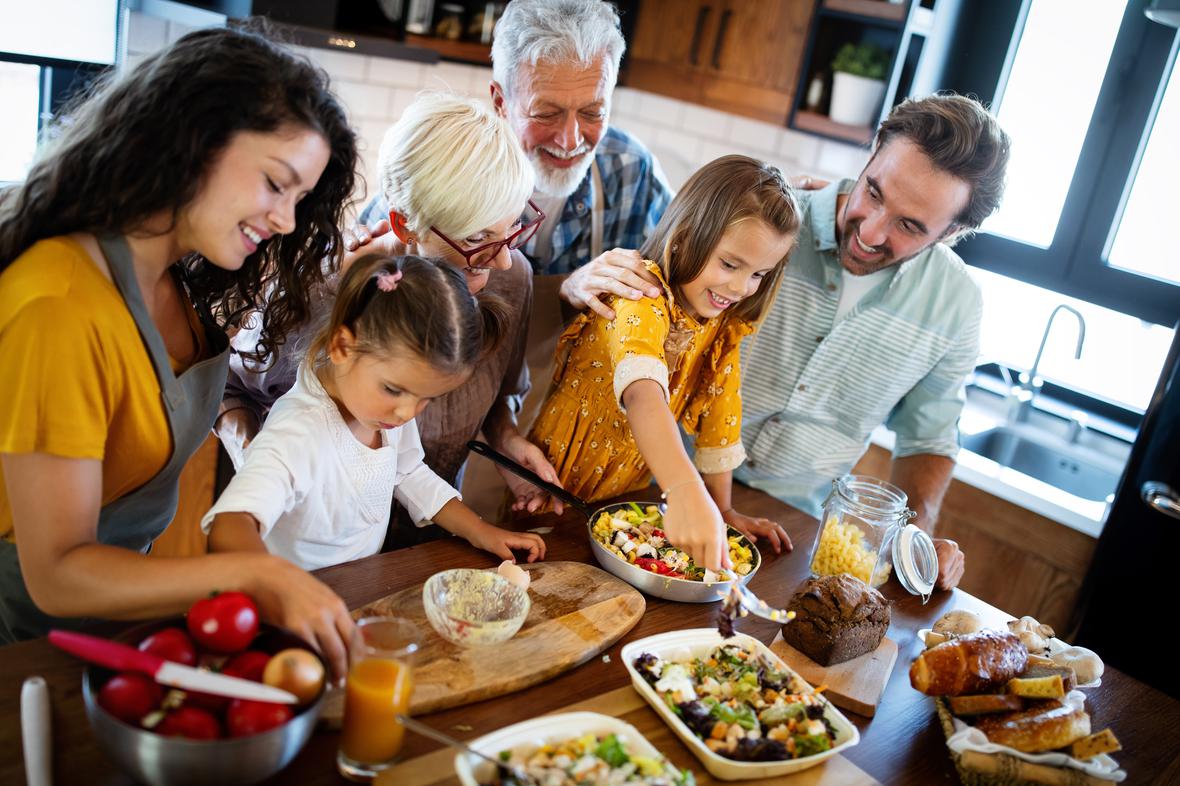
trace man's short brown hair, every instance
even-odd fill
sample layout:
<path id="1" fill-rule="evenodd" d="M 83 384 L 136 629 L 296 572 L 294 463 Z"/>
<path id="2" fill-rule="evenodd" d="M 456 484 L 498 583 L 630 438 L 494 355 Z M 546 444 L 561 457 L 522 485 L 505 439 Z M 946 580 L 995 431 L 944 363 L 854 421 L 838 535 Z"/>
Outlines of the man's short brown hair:
<path id="1" fill-rule="evenodd" d="M 908 99 L 894 108 L 877 129 L 874 156 L 891 140 L 898 137 L 908 139 L 925 154 L 936 168 L 970 184 L 971 194 L 967 204 L 954 221 L 961 226 L 975 230 L 998 207 L 1003 195 L 1006 169 L 1010 152 L 1010 139 L 990 113 L 976 100 L 955 94 L 938 94 L 920 99 Z"/>

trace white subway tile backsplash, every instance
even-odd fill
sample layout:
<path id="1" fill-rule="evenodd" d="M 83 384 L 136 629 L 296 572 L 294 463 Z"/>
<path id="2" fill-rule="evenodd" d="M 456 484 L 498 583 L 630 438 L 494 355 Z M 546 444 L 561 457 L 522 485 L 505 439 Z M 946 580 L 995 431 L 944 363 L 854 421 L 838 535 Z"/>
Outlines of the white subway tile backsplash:
<path id="1" fill-rule="evenodd" d="M 735 150 L 733 145 L 729 143 L 717 142 L 710 140 L 704 140 L 701 145 L 699 151 L 698 167 L 725 155 L 731 154 L 739 151 Z"/>
<path id="2" fill-rule="evenodd" d="M 649 122 L 662 127 L 677 128 L 681 125 L 685 104 L 678 100 L 654 94 L 644 94 L 639 102 L 638 114 Z"/>
<path id="3" fill-rule="evenodd" d="M 736 116 L 732 118 L 729 139 L 738 146 L 759 152 L 763 156 L 776 150 L 778 139 L 778 127 L 768 124 Z"/>
<path id="4" fill-rule="evenodd" d="M 671 150 L 676 151 L 678 155 L 686 160 L 691 167 L 699 158 L 702 141 L 695 136 L 678 129 L 668 128 L 657 128 L 654 143 L 661 152 Z"/>
<path id="5" fill-rule="evenodd" d="M 615 90 L 612 97 L 612 114 L 629 115 L 633 115 L 638 114 L 640 97 L 648 95 L 632 88 L 624 87 L 619 86 Z"/>
<path id="6" fill-rule="evenodd" d="M 779 140 L 777 150 L 778 154 L 784 158 L 798 162 L 814 160 L 818 155 L 820 146 L 822 142 L 818 137 L 784 128 L 779 131 Z"/>
<path id="7" fill-rule="evenodd" d="M 133 11 L 129 18 L 127 41 L 127 49 L 129 53 L 144 54 L 154 52 L 168 43 L 167 20 Z"/>
<path id="8" fill-rule="evenodd" d="M 368 56 L 364 57 L 365 65 L 365 81 L 374 84 L 379 84 L 417 89 L 423 82 L 423 71 L 425 67 L 422 63 L 398 59 L 381 57 Z"/>
<path id="9" fill-rule="evenodd" d="M 724 140 L 729 138 L 733 116 L 721 111 L 686 103 L 683 112 L 682 127 L 687 133 L 691 133 L 707 139 L 716 140 Z"/>
<path id="10" fill-rule="evenodd" d="M 344 104 L 347 112 L 354 122 L 367 119 L 386 121 L 389 115 L 393 89 L 383 86 L 340 80 L 333 83 L 335 92 Z"/>
<path id="11" fill-rule="evenodd" d="M 333 79 L 347 80 L 362 82 L 366 81 L 365 57 L 352 52 L 340 51 L 316 47 L 307 49 L 308 56 L 326 70 Z"/>
<path id="12" fill-rule="evenodd" d="M 656 126 L 644 120 L 637 118 L 628 118 L 625 120 L 620 120 L 614 123 L 615 126 L 624 130 L 637 138 L 650 148 L 655 141 L 657 136 L 657 131 Z"/>
<path id="13" fill-rule="evenodd" d="M 406 109 L 414 100 L 419 92 L 417 89 L 403 88 L 393 88 L 393 93 L 388 114 L 389 126 L 399 119 Z"/>
<path id="14" fill-rule="evenodd" d="M 865 149 L 834 141 L 822 141 L 818 155 L 814 160 L 816 172 L 807 174 L 817 174 L 832 179 L 857 176 L 869 159 L 869 152 Z"/>
<path id="15" fill-rule="evenodd" d="M 458 63 L 440 62 L 432 66 L 426 66 L 423 70 L 423 81 L 422 86 L 426 89 L 446 91 L 467 95 L 476 94 L 472 82 L 478 79 L 482 79 L 482 69 Z M 486 79 L 479 91 L 486 94 Z"/>

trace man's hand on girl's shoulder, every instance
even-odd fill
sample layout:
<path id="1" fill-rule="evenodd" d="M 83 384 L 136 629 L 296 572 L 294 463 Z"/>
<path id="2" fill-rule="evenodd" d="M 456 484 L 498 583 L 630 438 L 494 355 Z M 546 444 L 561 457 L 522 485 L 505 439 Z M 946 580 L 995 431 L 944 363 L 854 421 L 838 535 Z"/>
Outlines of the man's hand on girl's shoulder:
<path id="1" fill-rule="evenodd" d="M 559 291 L 560 297 L 580 312 L 588 308 L 606 319 L 614 319 L 614 311 L 604 304 L 602 297 L 613 295 L 636 301 L 644 297 L 656 298 L 661 292 L 658 279 L 645 267 L 643 258 L 638 251 L 616 248 L 602 254 L 576 270 L 563 282 Z"/>

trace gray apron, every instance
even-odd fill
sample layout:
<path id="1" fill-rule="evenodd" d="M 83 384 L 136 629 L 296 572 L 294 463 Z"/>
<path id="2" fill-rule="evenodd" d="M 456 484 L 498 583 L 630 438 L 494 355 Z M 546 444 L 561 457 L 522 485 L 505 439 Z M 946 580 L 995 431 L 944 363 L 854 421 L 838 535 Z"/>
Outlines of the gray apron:
<path id="1" fill-rule="evenodd" d="M 113 280 L 135 322 L 157 376 L 173 446 L 171 457 L 162 469 L 143 486 L 101 507 L 97 531 L 97 542 L 145 553 L 170 523 L 178 507 L 179 475 L 190 457 L 207 438 L 218 413 L 228 371 L 228 341 L 223 331 L 216 327 L 204 304 L 197 304 L 211 358 L 199 361 L 176 378 L 161 336 L 148 313 L 135 276 L 129 248 L 121 235 L 98 238 Z M 62 619 L 42 613 L 30 599 L 21 573 L 15 544 L 0 540 L 0 642 L 10 642 L 44 635 L 50 627 L 78 627 L 94 620 Z"/>

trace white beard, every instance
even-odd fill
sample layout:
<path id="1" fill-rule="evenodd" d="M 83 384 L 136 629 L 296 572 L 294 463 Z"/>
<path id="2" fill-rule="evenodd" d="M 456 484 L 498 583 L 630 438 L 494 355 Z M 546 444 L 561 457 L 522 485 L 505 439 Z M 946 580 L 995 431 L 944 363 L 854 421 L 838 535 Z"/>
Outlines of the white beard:
<path id="1" fill-rule="evenodd" d="M 585 177 L 593 160 L 593 148 L 588 147 L 574 167 L 562 169 L 551 167 L 542 157 L 540 148 L 536 148 L 528 155 L 536 176 L 536 191 L 555 197 L 568 197 L 576 190 Z"/>

